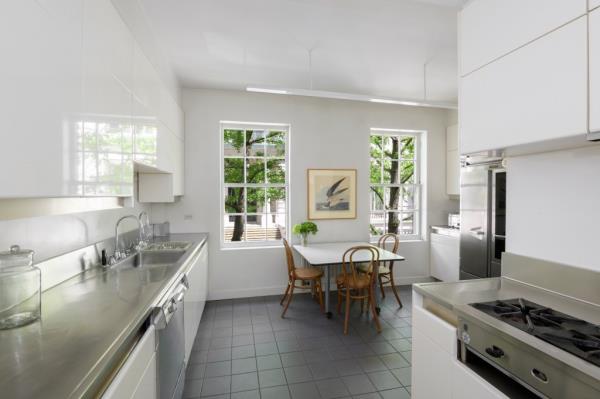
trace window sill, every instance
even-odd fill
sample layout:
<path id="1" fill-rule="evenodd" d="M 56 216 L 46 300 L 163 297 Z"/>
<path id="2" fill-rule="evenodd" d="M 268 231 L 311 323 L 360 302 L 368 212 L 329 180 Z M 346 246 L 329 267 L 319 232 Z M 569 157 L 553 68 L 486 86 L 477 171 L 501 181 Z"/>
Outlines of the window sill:
<path id="1" fill-rule="evenodd" d="M 279 249 L 279 250 L 284 247 L 282 243 L 276 243 L 278 244 L 268 245 L 263 244 L 249 245 L 231 246 L 221 245 L 220 250 L 223 251 L 227 251 L 250 250 L 254 250 L 275 249 Z"/>
<path id="2" fill-rule="evenodd" d="M 399 239 L 399 242 L 402 243 L 416 243 L 425 242 L 427 241 L 423 238 L 412 238 L 408 239 Z M 378 239 L 371 239 L 370 242 L 371 244 L 376 245 L 378 244 Z"/>

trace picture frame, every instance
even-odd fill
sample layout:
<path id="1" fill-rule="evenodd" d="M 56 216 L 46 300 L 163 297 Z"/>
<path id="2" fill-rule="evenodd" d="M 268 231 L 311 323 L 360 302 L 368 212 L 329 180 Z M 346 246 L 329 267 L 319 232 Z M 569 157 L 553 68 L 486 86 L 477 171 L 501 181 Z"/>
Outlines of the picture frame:
<path id="1" fill-rule="evenodd" d="M 307 219 L 312 220 L 357 219 L 357 198 L 356 181 L 357 169 L 307 169 Z"/>

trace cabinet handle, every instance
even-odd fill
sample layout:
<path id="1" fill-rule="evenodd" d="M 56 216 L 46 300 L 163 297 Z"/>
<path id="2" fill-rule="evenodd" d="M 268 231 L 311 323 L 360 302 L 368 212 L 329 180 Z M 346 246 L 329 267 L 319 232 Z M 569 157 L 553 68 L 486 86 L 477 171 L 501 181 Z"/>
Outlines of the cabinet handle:
<path id="1" fill-rule="evenodd" d="M 486 353 L 491 356 L 495 358 L 500 358 L 504 357 L 505 354 L 503 350 L 500 348 L 494 345 L 491 347 L 489 347 L 485 349 Z"/>

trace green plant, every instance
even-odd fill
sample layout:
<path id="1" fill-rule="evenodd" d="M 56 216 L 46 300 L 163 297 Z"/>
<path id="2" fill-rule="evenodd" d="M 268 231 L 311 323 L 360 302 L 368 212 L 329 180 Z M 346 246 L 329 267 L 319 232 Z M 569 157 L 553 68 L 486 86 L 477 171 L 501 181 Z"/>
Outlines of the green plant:
<path id="1" fill-rule="evenodd" d="M 297 224 L 293 226 L 293 233 L 297 235 L 307 236 L 309 234 L 315 234 L 318 232 L 318 228 L 316 224 L 312 222 L 307 221 L 300 224 Z"/>

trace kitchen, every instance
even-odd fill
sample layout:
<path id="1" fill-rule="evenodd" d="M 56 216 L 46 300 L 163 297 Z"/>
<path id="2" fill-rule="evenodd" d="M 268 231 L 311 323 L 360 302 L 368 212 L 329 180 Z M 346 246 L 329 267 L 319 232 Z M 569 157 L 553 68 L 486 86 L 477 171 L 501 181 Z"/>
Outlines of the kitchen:
<path id="1" fill-rule="evenodd" d="M 600 2 L 595 0 L 546 1 L 454 0 L 351 1 L 340 2 L 252 0 L 163 2 L 156 0 L 25 0 L 2 5 L 2 132 L 0 188 L 0 396 L 10 398 L 554 398 L 595 398 L 600 396 L 600 267 L 594 228 L 599 222 L 600 135 Z"/>

